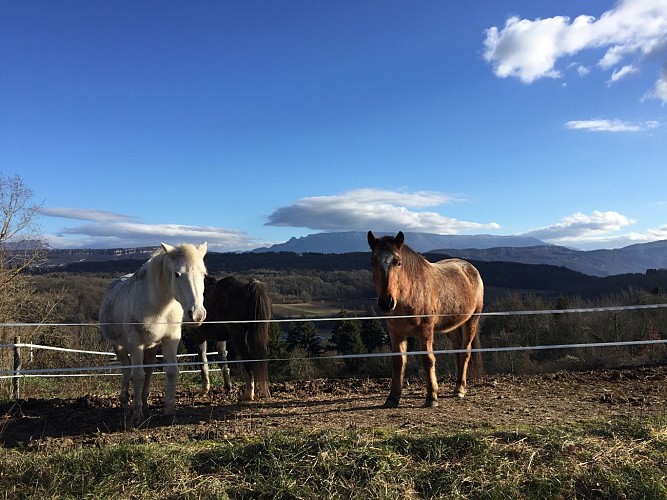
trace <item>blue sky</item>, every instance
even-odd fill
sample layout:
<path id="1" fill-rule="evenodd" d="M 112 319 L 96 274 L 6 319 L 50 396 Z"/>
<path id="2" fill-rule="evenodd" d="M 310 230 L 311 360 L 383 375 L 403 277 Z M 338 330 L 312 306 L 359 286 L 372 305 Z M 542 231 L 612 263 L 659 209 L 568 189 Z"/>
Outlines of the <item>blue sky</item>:
<path id="1" fill-rule="evenodd" d="M 181 1 L 113 2 L 4 0 L 0 5 L 0 173 L 20 176 L 41 206 L 38 226 L 54 248 L 126 247 L 208 241 L 211 251 L 246 250 L 321 231 L 419 231 L 446 234 L 532 235 L 547 242 L 585 249 L 619 247 L 667 238 L 667 0 L 411 2 L 387 1 Z"/>

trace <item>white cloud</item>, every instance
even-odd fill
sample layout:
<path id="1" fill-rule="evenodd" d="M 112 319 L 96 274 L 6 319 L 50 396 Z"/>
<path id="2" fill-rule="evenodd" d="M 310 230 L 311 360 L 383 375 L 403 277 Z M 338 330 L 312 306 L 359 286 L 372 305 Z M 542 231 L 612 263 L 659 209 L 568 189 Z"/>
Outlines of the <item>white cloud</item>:
<path id="1" fill-rule="evenodd" d="M 656 121 L 650 121 L 634 123 L 617 120 L 595 119 L 589 120 L 575 120 L 566 122 L 565 127 L 572 130 L 584 130 L 596 132 L 637 132 L 657 128 L 661 124 Z"/>
<path id="2" fill-rule="evenodd" d="M 106 222 L 124 220 L 132 220 L 135 218 L 127 216 L 99 210 L 63 207 L 43 207 L 39 209 L 40 215 L 51 217 L 102 222 Z"/>
<path id="3" fill-rule="evenodd" d="M 484 57 L 487 61 L 493 63 L 495 74 L 502 78 L 513 76 L 518 78 L 525 83 L 530 83 L 539 78 L 546 77 L 558 78 L 561 74 L 554 69 L 555 61 L 564 54 L 556 41 L 561 38 L 568 19 L 561 16 L 533 22 L 526 20 L 522 20 L 517 17 L 510 17 L 506 22 L 504 29 L 500 30 L 495 26 L 487 30 L 487 37 L 484 43 L 485 48 Z"/>
<path id="4" fill-rule="evenodd" d="M 644 237 L 644 241 L 648 241 L 667 240 L 667 223 L 655 229 L 649 229 Z"/>
<path id="5" fill-rule="evenodd" d="M 45 238 L 53 248 L 110 248 L 121 247 L 126 248 L 156 246 L 162 241 L 175 244 L 188 242 L 198 244 L 206 241 L 211 251 L 226 251 L 249 250 L 266 244 L 248 236 L 245 233 L 211 226 L 197 226 L 174 224 L 149 224 L 137 222 L 135 217 L 95 210 L 72 208 L 43 208 L 39 210 L 42 216 L 72 219 L 90 222 L 85 224 L 62 228 L 55 234 L 44 234 Z"/>
<path id="6" fill-rule="evenodd" d="M 500 78 L 515 77 L 528 84 L 540 78 L 561 78 L 561 71 L 556 67 L 558 60 L 578 53 L 585 50 L 604 49 L 604 53 L 597 63 L 602 70 L 614 68 L 610 81 L 614 82 L 633 71 L 637 71 L 636 64 L 647 60 L 646 56 L 664 53 L 667 42 L 667 0 L 620 0 L 614 8 L 603 13 L 599 19 L 586 15 L 577 16 L 572 22 L 567 16 L 557 16 L 544 19 L 526 20 L 515 16 L 508 18 L 503 28 L 492 27 L 487 30 L 484 45 L 484 59 L 493 65 L 494 73 Z M 665 81 L 664 75 L 656 86 L 653 97 L 667 103 L 667 96 L 663 93 L 660 83 Z M 618 65 L 630 58 L 634 58 L 634 62 L 625 64 L 619 70 Z"/>
<path id="7" fill-rule="evenodd" d="M 626 65 L 619 69 L 615 69 L 610 77 L 609 84 L 614 83 L 628 75 L 635 73 L 639 70 L 633 65 Z"/>
<path id="8" fill-rule="evenodd" d="M 577 67 L 577 71 L 580 76 L 585 76 L 589 74 L 590 72 L 590 68 L 587 67 L 582 65 L 578 65 Z"/>
<path id="9" fill-rule="evenodd" d="M 665 64 L 662 69 L 661 76 L 656 83 L 653 89 L 647 93 L 645 97 L 655 99 L 661 100 L 663 104 L 667 103 L 667 64 Z"/>
<path id="10" fill-rule="evenodd" d="M 316 230 L 358 230 L 395 231 L 396 229 L 444 234 L 457 234 L 462 232 L 500 229 L 497 223 L 481 223 L 462 221 L 429 211 L 416 211 L 410 209 L 442 205 L 452 199 L 442 193 L 428 192 L 420 192 L 410 193 L 370 189 L 360 189 L 338 195 L 302 198 L 289 206 L 279 208 L 270 215 L 267 225 L 278 226 L 303 227 Z"/>
<path id="11" fill-rule="evenodd" d="M 559 245 L 583 247 L 593 244 L 599 245 L 620 238 L 627 238 L 628 234 L 620 236 L 612 234 L 637 222 L 633 219 L 614 211 L 595 211 L 589 215 L 578 212 L 570 216 L 565 217 L 555 224 L 539 228 L 523 233 L 523 236 L 531 236 L 546 242 Z"/>

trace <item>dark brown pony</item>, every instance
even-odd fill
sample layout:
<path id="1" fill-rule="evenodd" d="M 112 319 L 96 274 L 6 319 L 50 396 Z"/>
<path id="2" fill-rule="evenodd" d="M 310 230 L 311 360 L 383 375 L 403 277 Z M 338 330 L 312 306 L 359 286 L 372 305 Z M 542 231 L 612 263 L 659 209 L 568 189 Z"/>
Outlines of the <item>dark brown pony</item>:
<path id="1" fill-rule="evenodd" d="M 471 357 L 481 372 L 481 357 L 477 351 L 472 358 L 471 348 L 479 346 L 478 327 L 483 304 L 483 282 L 476 268 L 468 262 L 458 259 L 449 259 L 431 263 L 404 244 L 404 234 L 399 231 L 396 237 L 387 236 L 378 238 L 369 230 L 367 239 L 371 249 L 371 265 L 378 306 L 387 315 L 397 317 L 387 319 L 387 325 L 393 351 L 402 355 L 392 357 L 392 376 L 391 389 L 384 407 L 397 407 L 400 401 L 406 361 L 407 339 L 411 337 L 418 339 L 420 350 L 428 352 L 421 357 L 426 374 L 427 390 L 425 407 L 437 407 L 438 389 L 435 368 L 436 359 L 433 350 L 434 332 L 446 332 L 455 350 L 462 349 L 466 351 L 457 354 L 458 375 L 454 394 L 459 397 L 465 396 L 468 370 Z"/>
<path id="2" fill-rule="evenodd" d="M 251 361 L 241 363 L 244 369 L 245 389 L 242 400 L 253 400 L 256 392 L 258 397 L 270 397 L 268 367 L 269 321 L 272 316 L 272 302 L 266 286 L 256 279 L 230 276 L 217 280 L 210 276 L 205 276 L 204 305 L 207 312 L 206 321 L 193 332 L 197 346 L 199 361 L 203 363 L 201 368 L 202 382 L 202 395 L 208 394 L 210 386 L 206 354 L 207 342 L 216 343 L 219 353 L 226 353 L 226 342 L 231 341 L 236 355 L 242 359 Z M 226 366 L 222 366 L 224 376 Z M 225 385 L 230 384 L 227 378 Z"/>

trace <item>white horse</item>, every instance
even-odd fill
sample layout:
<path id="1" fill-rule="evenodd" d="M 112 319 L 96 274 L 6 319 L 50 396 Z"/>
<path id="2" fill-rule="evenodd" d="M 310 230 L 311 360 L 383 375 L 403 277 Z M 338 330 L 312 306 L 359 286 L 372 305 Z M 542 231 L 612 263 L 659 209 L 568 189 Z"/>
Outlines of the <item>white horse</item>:
<path id="1" fill-rule="evenodd" d="M 172 417 L 175 413 L 175 395 L 179 372 L 176 363 L 177 348 L 181 337 L 181 323 L 187 321 L 200 325 L 207 315 L 203 303 L 204 279 L 206 271 L 203 259 L 207 249 L 206 242 L 198 247 L 187 243 L 176 248 L 161 242 L 161 247 L 137 272 L 115 280 L 109 286 L 100 309 L 99 318 L 102 335 L 113 344 L 117 356 L 123 367 L 120 397 L 121 407 L 126 408 L 128 403 L 130 379 L 132 380 L 133 398 L 133 418 L 140 422 L 148 408 L 147 402 L 153 368 L 141 364 L 154 365 L 160 343 L 166 364 L 165 415 Z"/>

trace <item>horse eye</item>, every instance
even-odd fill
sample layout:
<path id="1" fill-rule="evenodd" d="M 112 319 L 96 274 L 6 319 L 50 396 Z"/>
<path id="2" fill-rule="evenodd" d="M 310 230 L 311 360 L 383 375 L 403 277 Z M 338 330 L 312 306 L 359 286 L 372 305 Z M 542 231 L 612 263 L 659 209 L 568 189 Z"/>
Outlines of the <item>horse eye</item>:
<path id="1" fill-rule="evenodd" d="M 182 277 L 182 273 L 177 271 L 174 274 L 176 278 L 180 278 Z"/>
<path id="2" fill-rule="evenodd" d="M 395 266 L 400 267 L 402 264 L 403 263 L 399 260 L 397 260 L 394 262 Z"/>

